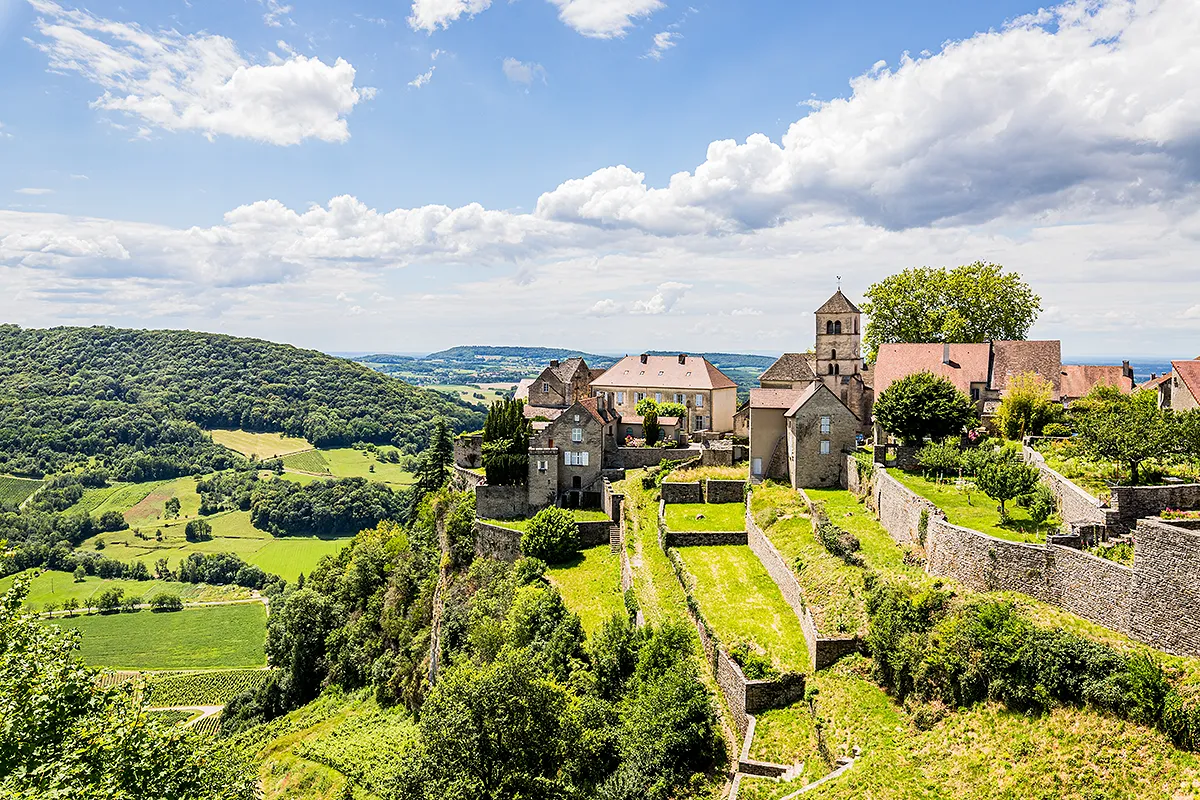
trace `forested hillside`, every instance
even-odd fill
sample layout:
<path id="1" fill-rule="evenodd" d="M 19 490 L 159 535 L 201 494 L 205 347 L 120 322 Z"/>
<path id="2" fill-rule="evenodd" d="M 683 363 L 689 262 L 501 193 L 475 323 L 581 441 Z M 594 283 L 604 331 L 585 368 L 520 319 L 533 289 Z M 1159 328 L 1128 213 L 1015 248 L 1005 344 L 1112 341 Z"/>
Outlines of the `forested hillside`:
<path id="1" fill-rule="evenodd" d="M 254 431 L 277 431 L 304 438 L 319 446 L 364 442 L 394 444 L 411 453 L 428 442 L 434 420 L 442 416 L 457 430 L 480 426 L 482 415 L 444 396 L 420 389 L 355 363 L 313 351 L 260 340 L 185 331 L 142 331 L 106 327 L 29 329 L 4 324 L 0 328 L 0 472 L 40 476 L 98 456 L 120 480 L 145 480 L 204 473 L 234 465 L 230 452 L 212 443 L 200 428 L 231 427 Z"/>

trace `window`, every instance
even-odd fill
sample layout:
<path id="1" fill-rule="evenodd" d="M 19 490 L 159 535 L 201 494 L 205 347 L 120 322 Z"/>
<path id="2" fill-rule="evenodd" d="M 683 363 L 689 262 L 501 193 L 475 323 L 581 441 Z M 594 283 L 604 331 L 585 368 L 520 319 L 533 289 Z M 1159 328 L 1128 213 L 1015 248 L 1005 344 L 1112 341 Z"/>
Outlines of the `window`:
<path id="1" fill-rule="evenodd" d="M 819 451 L 821 455 L 829 455 L 831 451 L 830 446 L 830 440 L 822 440 L 820 443 L 820 449 Z"/>
<path id="2" fill-rule="evenodd" d="M 625 392 L 616 392 L 617 404 L 622 406 L 625 402 Z"/>
<path id="3" fill-rule="evenodd" d="M 581 443 L 583 440 L 583 428 L 577 427 L 572 429 L 572 435 L 571 440 L 575 443 Z"/>
<path id="4" fill-rule="evenodd" d="M 698 415 L 695 419 L 695 430 L 705 430 L 705 417 Z"/>
<path id="5" fill-rule="evenodd" d="M 834 364 L 833 367 L 833 371 L 835 375 L 840 375 L 840 365 L 838 364 Z"/>
<path id="6" fill-rule="evenodd" d="M 695 397 L 695 404 L 697 408 L 704 408 L 704 395 L 698 393 Z"/>
<path id="7" fill-rule="evenodd" d="M 829 434 L 831 430 L 831 416 L 822 416 L 820 419 L 820 432 L 823 434 Z"/>
<path id="8" fill-rule="evenodd" d="M 833 322 L 831 321 L 827 321 L 826 330 L 826 335 L 832 335 L 834 331 Z"/>
<path id="9" fill-rule="evenodd" d="M 659 375 L 660 377 L 664 375 L 664 371 L 660 370 L 658 373 L 658 377 Z"/>
<path id="10" fill-rule="evenodd" d="M 640 402 L 645 399 L 646 396 L 645 393 L 639 393 L 635 393 L 635 402 Z"/>
<path id="11" fill-rule="evenodd" d="M 564 465 L 569 466 L 588 466 L 589 460 L 589 453 L 586 451 L 577 452 L 569 451 L 564 451 Z"/>
<path id="12" fill-rule="evenodd" d="M 537 468 L 539 472 L 546 472 L 548 469 L 548 460 L 537 460 Z"/>
<path id="13" fill-rule="evenodd" d="M 834 350 L 831 350 L 831 360 L 837 360 L 837 352 L 834 348 Z"/>
<path id="14" fill-rule="evenodd" d="M 626 436 L 632 437 L 633 435 L 633 428 L 631 427 L 627 427 L 626 430 Z"/>
<path id="15" fill-rule="evenodd" d="M 971 392 L 971 397 L 972 401 L 977 402 L 979 399 L 979 391 L 978 387 L 972 387 Z"/>
<path id="16" fill-rule="evenodd" d="M 542 392 L 545 393 L 549 393 L 549 386 L 548 382 L 543 382 L 542 387 Z"/>
<path id="17" fill-rule="evenodd" d="M 841 321 L 835 321 L 834 324 L 834 331 L 833 331 L 835 335 L 840 335 L 842 332 L 842 325 Z"/>
<path id="18" fill-rule="evenodd" d="M 684 404 L 686 401 L 686 395 L 677 392 L 674 396 L 674 402 L 680 404 Z"/>
<path id="19" fill-rule="evenodd" d="M 579 422 L 581 418 L 580 414 L 575 414 L 574 417 L 574 422 Z"/>
<path id="20" fill-rule="evenodd" d="M 828 374 L 833 376 L 834 372 L 834 366 L 835 365 L 832 364 L 828 365 Z"/>
<path id="21" fill-rule="evenodd" d="M 655 401 L 661 403 L 662 401 L 662 394 L 663 393 L 659 392 L 655 394 Z"/>

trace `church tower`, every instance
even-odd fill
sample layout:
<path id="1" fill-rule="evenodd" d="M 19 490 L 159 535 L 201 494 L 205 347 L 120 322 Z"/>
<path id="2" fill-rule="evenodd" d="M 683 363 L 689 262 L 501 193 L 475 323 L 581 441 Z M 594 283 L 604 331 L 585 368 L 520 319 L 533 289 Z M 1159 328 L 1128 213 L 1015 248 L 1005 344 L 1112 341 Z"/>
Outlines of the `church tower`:
<path id="1" fill-rule="evenodd" d="M 816 323 L 815 351 L 817 376 L 840 397 L 840 388 L 849 382 L 845 378 L 855 381 L 863 369 L 861 350 L 861 311 L 839 290 L 815 312 Z"/>

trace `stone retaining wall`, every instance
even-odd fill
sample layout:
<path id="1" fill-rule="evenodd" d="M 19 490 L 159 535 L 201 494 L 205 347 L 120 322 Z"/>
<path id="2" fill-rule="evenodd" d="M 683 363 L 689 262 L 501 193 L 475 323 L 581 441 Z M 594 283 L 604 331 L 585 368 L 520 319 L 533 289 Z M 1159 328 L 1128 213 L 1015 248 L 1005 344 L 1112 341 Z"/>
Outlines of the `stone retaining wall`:
<path id="1" fill-rule="evenodd" d="M 1190 655 L 1200 654 L 1200 533 L 1173 526 L 1161 520 L 1144 519 L 1138 522 L 1135 534 L 1135 555 L 1131 593 L 1133 611 L 1130 622 L 1130 635 L 1169 652 Z"/>
<path id="2" fill-rule="evenodd" d="M 484 475 L 470 470 L 454 464 L 452 469 L 451 482 L 452 487 L 457 491 L 469 491 L 473 490 L 478 486 L 484 483 L 485 479 Z"/>
<path id="3" fill-rule="evenodd" d="M 663 502 L 667 504 L 689 504 L 704 503 L 703 490 L 700 481 L 690 482 L 670 482 L 664 481 L 661 485 L 661 497 Z"/>
<path id="4" fill-rule="evenodd" d="M 521 532 L 511 529 L 486 523 L 476 520 L 475 525 L 475 553 L 477 557 L 483 557 L 501 561 L 514 562 L 521 556 L 520 544 Z"/>
<path id="5" fill-rule="evenodd" d="M 680 448 L 638 448 L 620 447 L 618 451 L 620 464 L 626 469 L 639 469 L 660 464 L 664 459 L 675 460 L 701 456 L 701 451 L 699 447 Z"/>
<path id="6" fill-rule="evenodd" d="M 615 492 L 608 477 L 602 478 L 601 505 L 601 509 L 615 522 L 620 521 L 621 517 L 621 512 L 624 500 L 624 495 Z"/>
<path id="7" fill-rule="evenodd" d="M 811 668 L 815 671 L 829 666 L 845 655 L 857 651 L 859 644 L 856 637 L 842 638 L 830 638 L 821 636 L 804 598 L 803 591 L 795 575 L 768 537 L 757 524 L 748 506 L 746 517 L 746 523 L 749 547 L 758 557 L 799 620 L 804 634 L 809 655 Z"/>
<path id="8" fill-rule="evenodd" d="M 525 485 L 495 486 L 483 484 L 476 486 L 476 514 L 481 518 L 504 519 L 520 519 L 529 516 L 528 489 Z"/>
<path id="9" fill-rule="evenodd" d="M 897 543 L 921 545 L 920 528 L 922 511 L 927 512 L 929 524 L 935 519 L 944 519 L 945 515 L 935 504 L 911 491 L 877 464 L 873 480 L 871 503 L 882 526 Z"/>
<path id="10" fill-rule="evenodd" d="M 745 501 L 746 491 L 746 482 L 742 480 L 728 480 L 708 479 L 706 483 L 706 502 L 711 504 L 732 503 L 741 503 Z"/>
<path id="11" fill-rule="evenodd" d="M 862 497 L 871 491 L 874 471 L 881 466 L 873 463 L 867 474 L 860 475 L 858 459 L 853 455 L 847 454 L 846 468 L 843 474 L 846 489 L 857 496 Z"/>
<path id="12" fill-rule="evenodd" d="M 1024 460 L 1039 470 L 1041 482 L 1048 486 L 1056 497 L 1064 524 L 1069 526 L 1073 523 L 1083 523 L 1106 524 L 1106 515 L 1099 500 L 1059 473 L 1047 466 L 1043 455 L 1027 445 L 1023 447 Z"/>
<path id="13" fill-rule="evenodd" d="M 1171 484 L 1162 486 L 1114 487 L 1112 491 L 1113 502 L 1117 512 L 1117 524 L 1124 529 L 1132 529 L 1140 519 L 1159 516 L 1162 511 L 1169 509 L 1191 509 L 1200 508 L 1200 484 Z"/>
<path id="14" fill-rule="evenodd" d="M 610 543 L 610 528 L 613 523 L 606 521 L 581 521 L 576 523 L 579 534 L 581 548 L 588 548 Z"/>
<path id="15" fill-rule="evenodd" d="M 680 532 L 667 530 L 663 532 L 663 541 L 667 547 L 747 545 L 748 541 L 747 532 Z"/>

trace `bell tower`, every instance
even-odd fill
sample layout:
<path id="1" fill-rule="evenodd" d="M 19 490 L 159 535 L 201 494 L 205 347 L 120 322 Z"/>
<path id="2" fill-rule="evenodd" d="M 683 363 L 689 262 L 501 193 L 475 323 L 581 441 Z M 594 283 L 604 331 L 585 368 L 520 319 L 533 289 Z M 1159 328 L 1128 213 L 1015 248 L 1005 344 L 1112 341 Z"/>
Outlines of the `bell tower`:
<path id="1" fill-rule="evenodd" d="M 815 351 L 817 376 L 837 394 L 839 385 L 843 383 L 842 378 L 857 376 L 862 372 L 861 341 L 861 312 L 841 291 L 839 287 L 835 294 L 815 312 L 816 323 Z"/>

